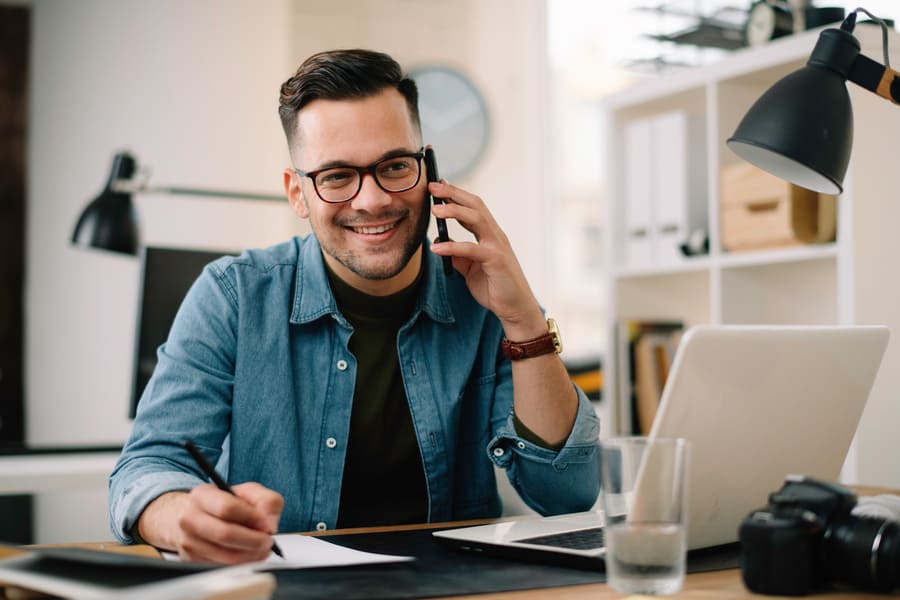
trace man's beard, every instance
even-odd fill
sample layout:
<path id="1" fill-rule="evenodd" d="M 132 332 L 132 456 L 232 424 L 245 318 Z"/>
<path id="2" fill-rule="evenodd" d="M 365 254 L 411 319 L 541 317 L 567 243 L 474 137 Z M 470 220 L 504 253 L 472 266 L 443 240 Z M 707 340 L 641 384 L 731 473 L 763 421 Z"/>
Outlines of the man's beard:
<path id="1" fill-rule="evenodd" d="M 400 258 L 396 263 L 383 265 L 369 265 L 366 259 L 351 252 L 328 252 L 332 257 L 349 270 L 361 278 L 376 281 L 387 280 L 397 275 L 404 269 L 425 239 L 430 219 L 427 195 L 414 230 L 414 235 L 407 239 Z"/>

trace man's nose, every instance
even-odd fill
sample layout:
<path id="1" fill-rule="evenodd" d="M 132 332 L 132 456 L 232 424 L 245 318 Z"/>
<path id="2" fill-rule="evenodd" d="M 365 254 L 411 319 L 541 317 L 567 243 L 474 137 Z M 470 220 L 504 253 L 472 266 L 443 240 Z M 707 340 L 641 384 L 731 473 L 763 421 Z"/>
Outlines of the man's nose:
<path id="1" fill-rule="evenodd" d="M 351 202 L 353 209 L 370 212 L 375 212 L 389 205 L 392 200 L 391 194 L 382 189 L 378 184 L 373 174 L 369 173 L 364 173 L 362 177 L 360 190 L 356 196 Z"/>

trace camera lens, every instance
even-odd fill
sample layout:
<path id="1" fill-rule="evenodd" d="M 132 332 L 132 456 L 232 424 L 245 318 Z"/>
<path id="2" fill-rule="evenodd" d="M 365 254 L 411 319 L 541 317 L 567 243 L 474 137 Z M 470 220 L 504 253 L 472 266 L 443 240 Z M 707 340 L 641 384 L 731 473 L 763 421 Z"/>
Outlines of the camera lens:
<path id="1" fill-rule="evenodd" d="M 825 537 L 828 571 L 832 580 L 866 590 L 886 592 L 895 589 L 900 581 L 900 523 L 893 521 L 875 518 L 850 516 L 833 523 L 827 530 Z"/>

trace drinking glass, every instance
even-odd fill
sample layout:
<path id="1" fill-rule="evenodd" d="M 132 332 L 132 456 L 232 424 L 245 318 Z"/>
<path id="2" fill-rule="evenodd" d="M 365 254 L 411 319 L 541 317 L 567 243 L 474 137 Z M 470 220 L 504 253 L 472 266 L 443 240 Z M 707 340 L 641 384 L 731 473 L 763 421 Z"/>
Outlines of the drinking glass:
<path id="1" fill-rule="evenodd" d="M 671 594 L 680 590 L 684 582 L 686 555 L 687 492 L 690 443 L 685 439 L 636 437 L 607 439 L 601 442 L 601 500 L 606 520 L 605 532 L 606 554 L 605 558 L 608 584 L 617 591 L 629 594 Z"/>

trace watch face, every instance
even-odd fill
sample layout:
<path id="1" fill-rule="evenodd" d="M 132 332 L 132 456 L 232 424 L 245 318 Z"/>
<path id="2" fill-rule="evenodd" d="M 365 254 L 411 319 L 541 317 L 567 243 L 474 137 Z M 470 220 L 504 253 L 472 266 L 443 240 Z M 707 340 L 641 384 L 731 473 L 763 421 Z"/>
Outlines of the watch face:
<path id="1" fill-rule="evenodd" d="M 561 354 L 563 349 L 561 336 L 557 322 L 553 318 L 548 318 L 547 321 L 549 333 L 550 333 L 553 339 L 554 348 L 556 353 Z"/>
<path id="2" fill-rule="evenodd" d="M 489 132 L 489 120 L 485 102 L 478 90 L 464 75 L 455 70 L 443 67 L 429 67 L 411 71 L 409 75 L 416 83 L 419 91 L 419 108 L 424 144 L 433 144 L 442 177 L 452 182 L 466 175 L 477 163 L 486 148 Z"/>

